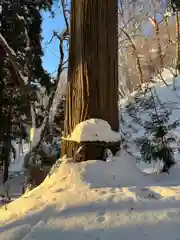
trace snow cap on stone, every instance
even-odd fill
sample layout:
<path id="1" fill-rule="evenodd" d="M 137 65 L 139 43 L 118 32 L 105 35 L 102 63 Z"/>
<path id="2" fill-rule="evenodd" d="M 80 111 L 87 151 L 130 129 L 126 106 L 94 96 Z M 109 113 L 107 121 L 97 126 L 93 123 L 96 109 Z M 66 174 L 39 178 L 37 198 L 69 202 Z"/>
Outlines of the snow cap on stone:
<path id="1" fill-rule="evenodd" d="M 118 132 L 113 131 L 107 121 L 100 119 L 89 119 L 87 120 L 82 122 L 76 125 L 76 126 L 71 135 L 66 138 L 63 138 L 63 139 L 71 141 L 80 142 L 92 141 L 111 142 L 115 142 L 120 141 L 120 133 Z"/>

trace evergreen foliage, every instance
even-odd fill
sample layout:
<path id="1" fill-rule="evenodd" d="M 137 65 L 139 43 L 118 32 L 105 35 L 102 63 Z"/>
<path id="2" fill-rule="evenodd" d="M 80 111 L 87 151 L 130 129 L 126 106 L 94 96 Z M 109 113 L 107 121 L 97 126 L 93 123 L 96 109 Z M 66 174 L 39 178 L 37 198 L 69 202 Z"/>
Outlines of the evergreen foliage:
<path id="1" fill-rule="evenodd" d="M 0 0 L 1 9 L 0 10 L 0 32 L 7 42 L 17 55 L 18 61 L 23 70 L 26 74 L 28 78 L 28 85 L 32 87 L 32 83 L 40 84 L 44 86 L 49 93 L 53 86 L 51 83 L 49 74 L 43 69 L 42 62 L 43 51 L 41 46 L 42 36 L 42 32 L 41 25 L 42 23 L 41 10 L 51 10 L 52 0 L 32 1 L 34 0 Z M 4 182 L 7 180 L 7 169 L 9 165 L 10 153 L 12 139 L 21 138 L 28 138 L 24 128 L 24 123 L 30 123 L 31 121 L 29 98 L 32 101 L 38 101 L 37 96 L 37 89 L 31 91 L 31 93 L 27 91 L 23 92 L 18 83 L 18 76 L 3 47 L 0 44 L 0 96 L 1 94 L 0 103 L 0 119 L 1 123 L 0 128 L 0 164 L 4 166 Z M 31 98 L 33 94 L 35 98 Z"/>
<path id="2" fill-rule="evenodd" d="M 168 132 L 179 125 L 179 121 L 175 121 L 171 124 L 168 124 L 170 113 L 168 110 L 163 110 L 163 108 L 161 112 L 155 111 L 151 116 L 151 120 L 146 122 L 144 126 L 147 132 L 147 136 L 145 136 L 136 140 L 136 143 L 140 150 L 141 156 L 142 156 L 140 160 L 142 160 L 148 163 L 150 163 L 153 161 L 162 161 L 163 163 L 163 167 L 162 172 L 167 172 L 170 168 L 175 162 L 174 158 L 173 149 L 171 146 L 171 143 L 177 141 L 173 138 L 168 137 Z"/>

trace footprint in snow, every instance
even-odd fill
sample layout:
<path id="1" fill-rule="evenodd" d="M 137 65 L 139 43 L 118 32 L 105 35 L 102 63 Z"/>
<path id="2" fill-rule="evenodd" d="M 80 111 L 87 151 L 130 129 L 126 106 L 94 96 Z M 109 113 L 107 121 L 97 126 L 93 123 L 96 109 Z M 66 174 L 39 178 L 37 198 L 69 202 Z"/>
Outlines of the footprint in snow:
<path id="1" fill-rule="evenodd" d="M 151 189 L 145 188 L 137 189 L 139 188 L 129 188 L 129 192 L 130 191 L 135 193 L 137 198 L 145 199 L 154 200 L 159 200 L 163 197 L 161 195 L 157 193 L 152 191 Z"/>
<path id="2" fill-rule="evenodd" d="M 102 212 L 97 213 L 97 217 L 98 217 L 97 221 L 100 223 L 104 222 L 105 220 L 105 212 L 102 211 Z"/>

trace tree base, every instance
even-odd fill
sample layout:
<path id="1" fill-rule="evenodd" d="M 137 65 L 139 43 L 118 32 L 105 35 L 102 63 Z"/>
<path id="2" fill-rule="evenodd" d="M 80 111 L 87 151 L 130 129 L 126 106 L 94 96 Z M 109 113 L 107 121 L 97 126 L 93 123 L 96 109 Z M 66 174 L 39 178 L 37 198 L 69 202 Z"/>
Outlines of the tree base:
<path id="1" fill-rule="evenodd" d="M 64 147 L 68 150 L 66 151 L 65 151 L 68 158 L 72 158 L 74 162 L 81 162 L 91 160 L 99 160 L 106 161 L 107 157 L 105 153 L 106 152 L 105 150 L 109 148 L 114 156 L 119 150 L 120 148 L 120 142 L 121 141 L 108 143 L 104 142 L 83 142 L 79 143 L 75 142 L 65 141 L 62 144 L 62 153 Z"/>
<path id="2" fill-rule="evenodd" d="M 26 191 L 26 189 L 29 191 L 40 185 L 45 179 L 51 168 L 49 166 L 49 168 L 47 167 L 43 169 L 38 165 L 30 165 L 27 170 L 26 177 L 25 175 L 25 180 L 22 190 L 23 195 Z"/>
<path id="3" fill-rule="evenodd" d="M 173 161 L 169 161 L 171 162 L 164 163 L 163 167 L 160 172 L 163 173 L 169 173 L 170 168 L 176 163 Z"/>

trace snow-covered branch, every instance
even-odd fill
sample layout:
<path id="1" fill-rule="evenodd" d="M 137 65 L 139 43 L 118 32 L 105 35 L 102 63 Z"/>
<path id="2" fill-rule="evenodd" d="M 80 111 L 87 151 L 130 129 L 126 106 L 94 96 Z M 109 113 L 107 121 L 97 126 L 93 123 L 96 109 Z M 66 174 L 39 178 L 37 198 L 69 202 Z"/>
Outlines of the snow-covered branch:
<path id="1" fill-rule="evenodd" d="M 22 68 L 18 62 L 18 60 L 17 56 L 15 52 L 9 45 L 6 40 L 2 35 L 0 32 L 0 44 L 3 48 L 10 61 L 12 64 L 17 75 L 20 86 L 23 87 L 26 85 L 27 85 L 28 81 L 28 77 L 23 75 L 22 72 Z"/>

